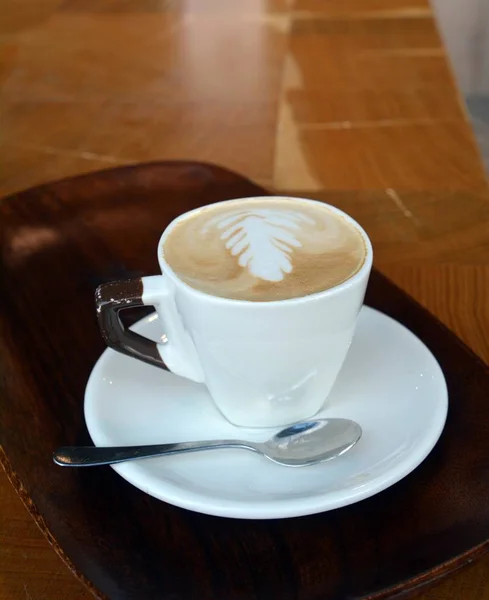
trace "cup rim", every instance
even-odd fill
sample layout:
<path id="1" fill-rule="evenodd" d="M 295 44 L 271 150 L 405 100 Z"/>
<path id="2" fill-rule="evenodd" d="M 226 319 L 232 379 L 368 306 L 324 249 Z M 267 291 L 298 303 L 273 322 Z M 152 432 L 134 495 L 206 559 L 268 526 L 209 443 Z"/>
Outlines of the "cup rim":
<path id="1" fill-rule="evenodd" d="M 181 286 L 188 292 L 204 300 L 211 301 L 223 304 L 239 306 L 272 306 L 300 304 L 337 295 L 352 287 L 370 273 L 373 262 L 373 247 L 368 235 L 361 225 L 347 213 L 328 203 L 316 200 L 295 196 L 271 195 L 228 199 L 205 205 L 185 212 L 171 221 L 160 236 L 157 249 L 157 256 L 162 274 L 169 277 L 177 286 Z M 270 199 L 298 201 L 317 204 L 330 210 L 343 218 L 354 227 L 361 235 L 365 246 L 366 254 L 364 262 L 358 271 L 346 280 L 328 289 L 301 296 L 276 300 L 252 300 L 229 298 L 215 295 L 196 289 L 179 278 L 164 258 L 163 246 L 166 239 L 176 225 L 181 221 L 196 213 L 224 204 L 237 203 L 248 200 L 272 200 Z"/>

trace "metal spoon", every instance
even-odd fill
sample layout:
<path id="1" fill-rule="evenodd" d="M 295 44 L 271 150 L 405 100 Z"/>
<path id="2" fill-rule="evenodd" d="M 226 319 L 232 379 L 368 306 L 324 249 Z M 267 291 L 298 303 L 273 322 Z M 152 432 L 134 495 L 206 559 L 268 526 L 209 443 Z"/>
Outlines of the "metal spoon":
<path id="1" fill-rule="evenodd" d="M 204 441 L 121 447 L 61 447 L 53 455 L 53 460 L 57 465 L 74 467 L 107 465 L 132 460 L 172 454 L 227 448 L 239 448 L 259 453 L 275 463 L 294 467 L 307 466 L 327 461 L 342 455 L 354 446 L 362 435 L 362 428 L 352 420 L 336 418 L 320 419 L 299 423 L 284 429 L 263 443 L 238 440 L 226 440 Z"/>

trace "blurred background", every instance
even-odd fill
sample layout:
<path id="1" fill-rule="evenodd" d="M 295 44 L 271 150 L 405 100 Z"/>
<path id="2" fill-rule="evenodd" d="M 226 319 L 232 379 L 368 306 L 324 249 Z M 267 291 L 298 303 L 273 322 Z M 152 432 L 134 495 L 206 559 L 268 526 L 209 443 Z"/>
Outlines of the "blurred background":
<path id="1" fill-rule="evenodd" d="M 0 24 L 0 97 L 1 139 L 0 195 L 5 195 L 46 181 L 123 164 L 153 160 L 193 158 L 218 163 L 238 171 L 266 187 L 310 194 L 319 189 L 427 189 L 440 183 L 441 167 L 433 160 L 422 162 L 417 147 L 439 147 L 445 157 L 470 154 L 473 142 L 455 122 L 466 108 L 480 149 L 489 170 L 489 0 L 379 0 L 3 0 Z M 432 18 L 434 12 L 464 102 L 454 100 L 450 70 Z M 388 148 L 395 146 L 410 167 L 401 174 Z M 467 185 L 467 166 L 461 166 L 458 188 Z M 435 138 L 442 127 L 450 147 Z M 331 147 L 342 147 L 343 159 L 331 152 Z M 366 143 L 371 149 L 370 156 L 361 155 Z M 473 174 L 469 188 L 476 189 Z"/>
<path id="2" fill-rule="evenodd" d="M 452 64 L 457 82 L 465 101 L 479 147 L 482 154 L 486 170 L 489 174 L 489 4 L 488 0 L 431 0 L 441 33 Z"/>

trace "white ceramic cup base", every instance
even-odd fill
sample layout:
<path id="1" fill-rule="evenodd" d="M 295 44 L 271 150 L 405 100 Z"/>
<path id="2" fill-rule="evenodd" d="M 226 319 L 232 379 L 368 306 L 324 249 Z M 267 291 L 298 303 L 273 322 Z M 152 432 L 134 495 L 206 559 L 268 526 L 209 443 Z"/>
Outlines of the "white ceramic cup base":
<path id="1" fill-rule="evenodd" d="M 352 418 L 363 427 L 363 436 L 357 445 L 345 455 L 327 463 L 296 469 L 276 465 L 257 455 L 241 450 L 224 450 L 165 457 L 120 464 L 112 467 L 125 479 L 145 492 L 161 500 L 191 510 L 218 516 L 254 519 L 294 517 L 335 509 L 374 495 L 402 479 L 422 462 L 438 440 L 445 422 L 448 406 L 447 388 L 443 374 L 435 358 L 419 339 L 399 323 L 377 311 L 363 307 L 350 351 L 321 416 Z M 150 366 L 108 349 L 103 354 L 92 371 L 85 394 L 85 417 L 89 432 L 95 444 L 101 446 L 161 443 L 205 439 L 240 438 L 264 440 L 276 431 L 238 428 L 226 421 L 219 412 L 204 386 Z M 157 315 L 153 314 L 137 324 L 134 329 L 158 340 L 163 329 Z"/>

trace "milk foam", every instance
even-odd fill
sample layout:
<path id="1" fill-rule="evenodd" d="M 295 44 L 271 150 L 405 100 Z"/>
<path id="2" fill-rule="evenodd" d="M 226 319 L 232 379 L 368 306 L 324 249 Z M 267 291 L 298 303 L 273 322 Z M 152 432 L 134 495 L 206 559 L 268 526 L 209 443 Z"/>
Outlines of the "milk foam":
<path id="1" fill-rule="evenodd" d="M 359 270 L 365 259 L 365 244 L 359 231 L 341 216 L 318 203 L 295 199 L 263 199 L 237 201 L 209 206 L 184 218 L 175 225 L 165 241 L 163 248 L 164 258 L 177 275 L 192 287 L 211 294 L 231 298 L 260 301 L 283 299 L 305 295 L 333 287 L 346 280 Z"/>
<path id="2" fill-rule="evenodd" d="M 293 271 L 292 255 L 295 248 L 299 248 L 303 245 L 299 239 L 302 225 L 307 224 L 314 225 L 314 220 L 298 211 L 288 210 L 277 208 L 251 208 L 247 210 L 239 210 L 229 215 L 219 216 L 208 221 L 200 231 L 205 235 L 213 227 L 223 231 L 220 236 L 221 240 L 225 241 L 225 245 L 232 255 L 238 257 L 238 263 L 242 268 L 247 268 L 250 274 L 257 278 L 267 281 L 282 281 L 285 275 Z"/>

